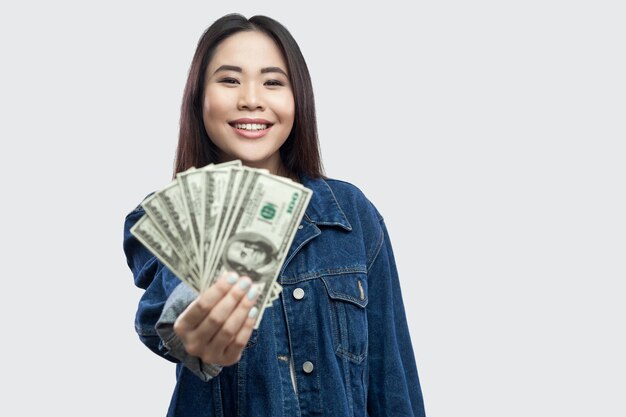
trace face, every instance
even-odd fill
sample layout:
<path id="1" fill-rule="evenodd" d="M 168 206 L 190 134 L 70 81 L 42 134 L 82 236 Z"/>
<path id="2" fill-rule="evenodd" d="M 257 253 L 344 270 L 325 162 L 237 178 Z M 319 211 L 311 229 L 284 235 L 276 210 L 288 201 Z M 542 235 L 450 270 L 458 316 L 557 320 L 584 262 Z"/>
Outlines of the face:
<path id="1" fill-rule="evenodd" d="M 253 243 L 238 241 L 234 241 L 228 249 L 227 256 L 229 260 L 237 263 L 249 270 L 253 270 L 267 264 L 267 254 L 258 246 Z"/>
<path id="2" fill-rule="evenodd" d="M 282 162 L 278 151 L 287 138 L 293 126 L 295 111 L 295 103 L 285 61 L 279 49 L 270 37 L 258 31 L 236 33 L 223 41 L 217 46 L 215 53 L 207 68 L 203 104 L 203 119 L 205 128 L 208 135 L 221 152 L 220 159 L 224 161 L 239 159 L 246 165 L 258 168 L 266 168 L 276 175 L 282 168 Z"/>

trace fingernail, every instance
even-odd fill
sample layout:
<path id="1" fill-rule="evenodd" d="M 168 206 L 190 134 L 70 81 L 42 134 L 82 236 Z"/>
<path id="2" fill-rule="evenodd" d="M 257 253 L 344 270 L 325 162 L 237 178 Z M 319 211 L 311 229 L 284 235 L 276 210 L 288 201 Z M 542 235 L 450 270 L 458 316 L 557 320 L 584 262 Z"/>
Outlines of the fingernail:
<path id="1" fill-rule="evenodd" d="M 251 300 L 256 296 L 257 292 L 257 287 L 253 287 L 248 291 L 247 296 L 247 297 L 250 301 Z"/>
<path id="2" fill-rule="evenodd" d="M 244 290 L 245 290 L 250 286 L 251 282 L 250 280 L 246 279 L 245 280 L 241 280 L 239 283 L 239 287 Z"/>
<path id="3" fill-rule="evenodd" d="M 237 274 L 233 273 L 229 273 L 226 279 L 228 284 L 232 285 L 236 283 L 238 279 L 238 278 Z"/>
<path id="4" fill-rule="evenodd" d="M 248 316 L 249 318 L 253 318 L 257 316 L 258 312 L 258 311 L 257 307 L 252 307 L 252 308 L 249 312 Z"/>

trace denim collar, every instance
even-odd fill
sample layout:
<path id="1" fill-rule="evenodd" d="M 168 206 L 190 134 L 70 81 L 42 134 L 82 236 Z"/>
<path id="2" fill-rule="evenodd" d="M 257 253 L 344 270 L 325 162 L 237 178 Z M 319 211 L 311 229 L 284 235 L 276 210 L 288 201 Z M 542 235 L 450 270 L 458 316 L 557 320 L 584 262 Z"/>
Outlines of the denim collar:
<path id="1" fill-rule="evenodd" d="M 315 179 L 301 174 L 300 180 L 302 184 L 313 191 L 309 204 L 305 212 L 305 218 L 315 225 L 334 226 L 338 226 L 348 231 L 353 230 L 345 215 L 331 188 L 324 178 L 319 178 Z"/>

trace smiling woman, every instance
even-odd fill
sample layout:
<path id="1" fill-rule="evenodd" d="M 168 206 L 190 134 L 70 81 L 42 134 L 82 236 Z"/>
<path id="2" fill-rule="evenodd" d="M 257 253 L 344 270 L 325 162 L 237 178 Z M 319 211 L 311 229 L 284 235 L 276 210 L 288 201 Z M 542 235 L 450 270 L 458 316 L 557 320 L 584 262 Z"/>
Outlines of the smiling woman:
<path id="1" fill-rule="evenodd" d="M 313 90 L 306 63 L 298 45 L 286 28 L 271 18 L 258 15 L 249 19 L 234 14 L 222 17 L 205 31 L 200 39 L 192 62 L 183 97 L 178 148 L 174 175 L 191 167 L 198 167 L 231 159 L 236 155 L 248 166 L 263 167 L 267 163 L 271 172 L 296 179 L 298 172 L 316 178 L 322 173 Z M 238 139 L 226 150 L 220 147 L 227 137 Z M 278 155 L 269 155 L 267 149 L 278 149 Z M 260 143 L 265 152 L 255 149 Z M 236 150 L 250 152 L 239 155 Z M 258 137 L 264 140 L 254 142 Z"/>
<path id="2" fill-rule="evenodd" d="M 276 272 L 276 249 L 259 235 L 241 233 L 226 242 L 223 261 L 231 270 L 215 280 L 213 285 L 197 295 L 135 239 L 129 230 L 145 213 L 140 205 L 125 218 L 124 249 L 137 286 L 144 290 L 136 316 L 136 328 L 142 342 L 157 354 L 176 363 L 177 381 L 167 416 L 292 416 L 303 415 L 354 416 L 424 416 L 424 405 L 391 244 L 382 216 L 356 186 L 323 176 L 317 133 L 314 101 L 309 73 L 300 49 L 283 25 L 265 16 L 226 15 L 210 26 L 200 39 L 191 66 L 184 94 L 174 176 L 188 169 L 238 159 L 245 164 L 300 182 L 313 194 L 277 279 L 282 291 L 253 332 L 256 317 L 257 279 L 265 270 Z"/>
<path id="3" fill-rule="evenodd" d="M 293 127 L 295 111 L 295 104 L 286 65 L 281 52 L 271 38 L 262 32 L 251 31 L 237 33 L 224 40 L 217 48 L 206 73 L 203 107 L 203 119 L 206 132 L 218 149 L 218 158 L 221 162 L 240 158 L 243 163 L 249 166 L 268 168 L 272 173 L 284 173 L 288 171 L 281 161 L 278 151 L 286 140 Z"/>

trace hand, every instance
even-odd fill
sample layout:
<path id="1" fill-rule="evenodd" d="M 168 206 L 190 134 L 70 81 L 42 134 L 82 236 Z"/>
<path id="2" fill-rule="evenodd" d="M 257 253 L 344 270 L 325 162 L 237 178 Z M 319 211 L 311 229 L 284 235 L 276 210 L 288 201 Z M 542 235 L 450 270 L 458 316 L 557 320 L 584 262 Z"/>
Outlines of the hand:
<path id="1" fill-rule="evenodd" d="M 200 294 L 183 312 L 174 323 L 174 329 L 189 354 L 198 357 L 205 363 L 227 366 L 237 363 L 240 359 L 243 351 L 252 333 L 258 311 L 254 305 L 258 295 L 255 287 L 251 287 L 251 281 L 249 277 L 239 277 L 235 272 L 227 272 L 220 277 L 217 282 Z"/>

